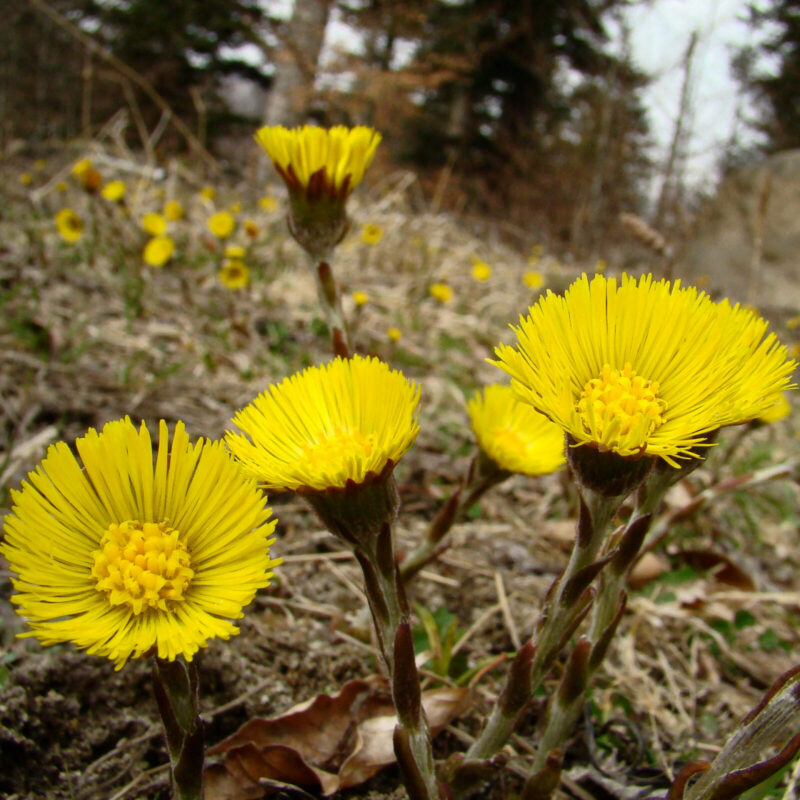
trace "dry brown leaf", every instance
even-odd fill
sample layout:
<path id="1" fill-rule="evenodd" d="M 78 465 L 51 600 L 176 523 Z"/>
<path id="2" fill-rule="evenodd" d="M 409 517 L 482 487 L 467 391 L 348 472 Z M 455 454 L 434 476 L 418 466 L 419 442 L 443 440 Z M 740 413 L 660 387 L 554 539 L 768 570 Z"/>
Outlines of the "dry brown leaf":
<path id="1" fill-rule="evenodd" d="M 237 732 L 208 751 L 209 758 L 205 773 L 205 800 L 255 800 L 284 788 L 303 787 L 330 795 L 339 790 L 362 783 L 395 760 L 392 742 L 396 719 L 386 677 L 376 675 L 349 682 L 335 695 L 321 694 L 276 717 L 253 719 L 241 726 Z M 434 735 L 468 707 L 471 693 L 465 688 L 442 688 L 423 693 L 422 700 L 428 720 Z M 270 785 L 259 784 L 265 778 Z"/>
<path id="2" fill-rule="evenodd" d="M 639 589 L 656 579 L 669 570 L 669 562 L 662 557 L 651 552 L 646 552 L 635 565 L 631 571 L 628 580 L 629 585 L 634 589 Z"/>
<path id="3" fill-rule="evenodd" d="M 754 582 L 747 572 L 726 555 L 710 549 L 703 549 L 699 550 L 683 550 L 676 554 L 695 570 L 710 571 L 716 581 L 726 584 L 742 591 L 755 591 L 756 587 Z"/>

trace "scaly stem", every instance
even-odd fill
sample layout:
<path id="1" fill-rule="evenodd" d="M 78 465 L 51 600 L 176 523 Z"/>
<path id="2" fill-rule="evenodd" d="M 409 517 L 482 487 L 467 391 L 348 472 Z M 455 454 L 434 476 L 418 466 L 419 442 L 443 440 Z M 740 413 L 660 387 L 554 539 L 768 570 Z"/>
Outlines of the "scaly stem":
<path id="1" fill-rule="evenodd" d="M 398 723 L 394 735 L 394 746 L 407 791 L 411 800 L 437 800 L 439 794 L 436 780 L 429 727 L 422 707 L 420 685 L 415 659 L 408 608 L 403 585 L 396 564 L 391 526 L 386 522 L 376 536 L 362 539 L 354 551 L 363 571 L 366 592 L 377 633 L 378 642 L 391 679 L 392 693 L 398 717 Z"/>
<path id="2" fill-rule="evenodd" d="M 203 728 L 199 713 L 198 677 L 195 665 L 180 658 L 170 661 L 153 657 L 153 678 L 154 692 L 164 728 L 169 752 L 174 800 L 203 800 L 203 761 L 204 755 Z"/>
<path id="3" fill-rule="evenodd" d="M 550 588 L 545 604 L 530 641 L 520 650 L 510 670 L 500 697 L 483 731 L 467 752 L 465 761 L 490 758 L 503 747 L 514 730 L 522 713 L 549 670 L 557 656 L 589 609 L 593 596 L 590 585 L 605 563 L 596 559 L 605 538 L 607 529 L 622 498 L 607 498 L 583 489 L 576 539 L 567 567 Z"/>
<path id="4" fill-rule="evenodd" d="M 540 740 L 528 783 L 531 792 L 541 798 L 548 798 L 556 787 L 543 789 L 543 776 L 553 777 L 547 770 L 548 762 L 552 762 L 554 753 L 560 754 L 583 708 L 588 685 L 604 658 L 625 608 L 626 596 L 624 587 L 629 570 L 635 561 L 651 523 L 654 513 L 660 505 L 664 493 L 672 482 L 672 477 L 667 473 L 654 472 L 638 490 L 636 507 L 625 527 L 609 539 L 605 549 L 608 565 L 601 575 L 598 594 L 592 607 L 588 635 L 580 639 L 567 663 L 559 689 L 549 700 L 545 728 Z"/>
<path id="5" fill-rule="evenodd" d="M 343 312 L 339 287 L 334 277 L 329 255 L 317 261 L 314 271 L 319 301 L 323 309 L 332 338 L 332 344 L 334 355 L 346 358 L 352 353 L 352 347 L 349 329 Z"/>

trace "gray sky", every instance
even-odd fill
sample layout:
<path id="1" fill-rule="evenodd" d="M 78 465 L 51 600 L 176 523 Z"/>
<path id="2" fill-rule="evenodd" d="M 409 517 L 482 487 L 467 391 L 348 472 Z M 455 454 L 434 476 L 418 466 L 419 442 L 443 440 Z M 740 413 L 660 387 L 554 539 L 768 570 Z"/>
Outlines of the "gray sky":
<path id="1" fill-rule="evenodd" d="M 699 37 L 695 52 L 691 90 L 691 116 L 687 121 L 690 133 L 687 164 L 687 178 L 692 185 L 703 186 L 714 182 L 714 162 L 734 129 L 738 97 L 738 87 L 731 74 L 729 65 L 732 49 L 752 40 L 752 33 L 744 21 L 746 0 L 654 0 L 645 6 L 634 7 L 626 13 L 631 28 L 633 56 L 639 66 L 654 77 L 646 93 L 646 102 L 656 148 L 656 159 L 665 157 L 677 119 L 683 75 L 683 60 L 692 32 L 697 29 Z M 752 113 L 751 107 L 744 101 L 745 115 Z"/>

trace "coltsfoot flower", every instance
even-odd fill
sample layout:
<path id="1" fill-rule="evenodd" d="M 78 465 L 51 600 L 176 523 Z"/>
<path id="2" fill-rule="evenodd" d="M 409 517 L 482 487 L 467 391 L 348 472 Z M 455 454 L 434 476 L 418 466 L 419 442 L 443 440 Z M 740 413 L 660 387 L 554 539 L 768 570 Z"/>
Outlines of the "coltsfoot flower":
<path id="1" fill-rule="evenodd" d="M 172 238 L 166 235 L 161 235 L 152 237 L 147 243 L 143 252 L 143 259 L 148 266 L 157 267 L 163 267 L 172 257 L 175 250 L 175 244 Z"/>
<path id="2" fill-rule="evenodd" d="M 218 279 L 222 285 L 231 290 L 236 290 L 245 288 L 249 285 L 250 277 L 249 269 L 244 261 L 239 258 L 233 258 L 226 261 L 218 273 Z"/>
<path id="3" fill-rule="evenodd" d="M 165 203 L 163 211 L 163 214 L 166 219 L 173 222 L 181 220 L 184 216 L 185 212 L 183 206 L 180 201 L 174 200 L 170 200 Z"/>
<path id="4" fill-rule="evenodd" d="M 291 192 L 302 191 L 312 199 L 324 194 L 344 200 L 361 182 L 381 140 L 381 135 L 369 127 L 359 126 L 352 128 L 337 126 L 329 129 L 313 126 L 307 126 L 291 129 L 280 126 L 265 126 L 257 132 L 255 137 L 272 162 Z"/>
<path id="5" fill-rule="evenodd" d="M 239 632 L 230 620 L 240 618 L 258 589 L 267 586 L 277 561 L 269 556 L 275 522 L 255 481 L 246 477 L 221 444 L 200 439 L 192 445 L 181 421 L 176 424 L 170 447 L 166 422 L 160 421 L 158 446 L 154 456 L 150 435 L 144 424 L 138 429 L 128 418 L 106 424 L 99 435 L 93 428 L 75 443 L 82 466 L 64 442 L 51 446 L 44 460 L 17 491 L 12 491 L 13 509 L 5 521 L 5 541 L 0 550 L 17 576 L 13 601 L 32 629 L 28 634 L 46 645 L 67 642 L 114 661 L 118 669 L 130 658 L 153 654 L 170 661 L 181 655 L 188 660 L 213 637 L 227 638 Z"/>
<path id="6" fill-rule="evenodd" d="M 124 199 L 126 192 L 126 184 L 121 180 L 114 180 L 105 184 L 102 189 L 101 194 L 104 199 L 110 202 L 120 203 Z"/>
<path id="7" fill-rule="evenodd" d="M 236 226 L 236 221 L 233 215 L 226 211 L 220 211 L 210 217 L 207 224 L 208 228 L 212 235 L 219 239 L 226 239 L 232 235 Z"/>
<path id="8" fill-rule="evenodd" d="M 379 225 L 372 223 L 368 223 L 362 228 L 361 237 L 362 244 L 374 245 L 379 243 L 383 237 L 383 230 Z"/>
<path id="9" fill-rule="evenodd" d="M 268 488 L 298 492 L 306 498 L 327 528 L 352 546 L 361 547 L 396 516 L 399 500 L 392 473 L 394 466 L 415 441 L 418 431 L 419 387 L 378 359 L 357 356 L 347 359 L 337 358 L 325 366 L 309 368 L 271 387 L 233 417 L 233 421 L 242 433 L 227 432 L 226 443 L 245 469 Z"/>
<path id="10" fill-rule="evenodd" d="M 148 212 L 142 218 L 141 223 L 142 229 L 152 237 L 156 237 L 163 236 L 167 230 L 167 219 L 162 215 L 155 212 Z"/>
<path id="11" fill-rule="evenodd" d="M 454 295 L 452 287 L 444 283 L 433 283 L 430 287 L 429 292 L 432 297 L 442 304 L 446 304 L 452 301 Z"/>
<path id="12" fill-rule="evenodd" d="M 362 180 L 381 139 L 380 134 L 370 128 L 361 126 L 350 129 L 342 126 L 326 129 L 314 126 L 287 129 L 281 126 L 267 126 L 258 131 L 255 138 L 267 154 L 289 190 L 289 228 L 295 239 L 316 262 L 327 260 L 331 252 L 345 236 L 349 227 L 346 209 L 346 198 Z"/>
<path id="13" fill-rule="evenodd" d="M 479 282 L 485 282 L 491 277 L 492 269 L 490 265 L 483 261 L 475 261 L 471 269 L 471 275 L 473 279 Z"/>
<path id="14" fill-rule="evenodd" d="M 227 432 L 226 441 L 231 451 L 249 472 L 269 489 L 295 491 L 302 489 L 324 490 L 362 483 L 370 476 L 380 474 L 390 462 L 393 466 L 411 446 L 420 430 L 417 421 L 420 389 L 378 358 L 356 356 L 349 359 L 336 358 L 326 365 L 310 367 L 272 386 L 234 416 L 233 421 L 242 433 Z"/>
<path id="15" fill-rule="evenodd" d="M 598 275 L 590 281 L 584 274 L 561 297 L 548 291 L 519 323 L 516 348 L 502 344 L 496 350 L 496 365 L 510 374 L 519 397 L 559 425 L 577 445 L 585 445 L 626 458 L 644 455 L 659 457 L 678 468 L 682 459 L 701 457 L 709 434 L 722 427 L 756 419 L 775 403 L 777 393 L 788 387 L 794 365 L 772 332 L 767 334 L 768 323 L 750 311 L 724 301 L 717 304 L 701 291 L 647 275 L 638 280 L 626 274 L 619 280 Z"/>
<path id="16" fill-rule="evenodd" d="M 67 242 L 72 244 L 78 241 L 82 236 L 84 229 L 84 222 L 72 208 L 64 208 L 59 211 L 56 216 L 56 227 L 62 239 Z"/>
<path id="17" fill-rule="evenodd" d="M 565 466 L 564 433 L 560 427 L 519 399 L 511 387 L 497 384 L 487 387 L 470 398 L 467 407 L 472 429 L 481 450 L 502 469 L 508 472 L 529 475 L 548 474 L 559 470 Z"/>

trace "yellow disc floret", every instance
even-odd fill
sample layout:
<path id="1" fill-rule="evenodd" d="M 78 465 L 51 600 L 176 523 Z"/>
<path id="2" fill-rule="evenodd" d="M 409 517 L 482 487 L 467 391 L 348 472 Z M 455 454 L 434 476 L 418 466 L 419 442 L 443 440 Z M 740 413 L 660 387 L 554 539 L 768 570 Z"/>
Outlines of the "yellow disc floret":
<path id="1" fill-rule="evenodd" d="M 635 373 L 629 362 L 622 370 L 614 369 L 608 364 L 604 365 L 600 376 L 587 382 L 578 401 L 578 409 L 585 431 L 603 448 L 615 451 L 622 455 L 634 455 L 643 450 L 650 435 L 662 422 L 666 404 L 658 395 L 659 387 L 657 382 L 652 382 Z"/>
<path id="2" fill-rule="evenodd" d="M 323 441 L 309 445 L 302 444 L 301 449 L 302 453 L 297 460 L 305 463 L 305 468 L 313 472 L 336 473 L 346 470 L 349 464 L 357 463 L 361 460 L 368 460 L 372 454 L 374 448 L 375 436 L 371 434 L 366 436 L 357 430 L 348 431 L 342 430 L 330 435 Z"/>
<path id="3" fill-rule="evenodd" d="M 107 594 L 111 606 L 126 605 L 137 615 L 148 608 L 168 609 L 168 601 L 180 601 L 194 576 L 189 553 L 180 538 L 179 532 L 164 523 L 141 523 L 137 521 L 126 521 L 120 524 L 112 523 L 101 539 L 97 550 L 93 554 L 92 574 L 97 580 L 96 589 Z"/>

